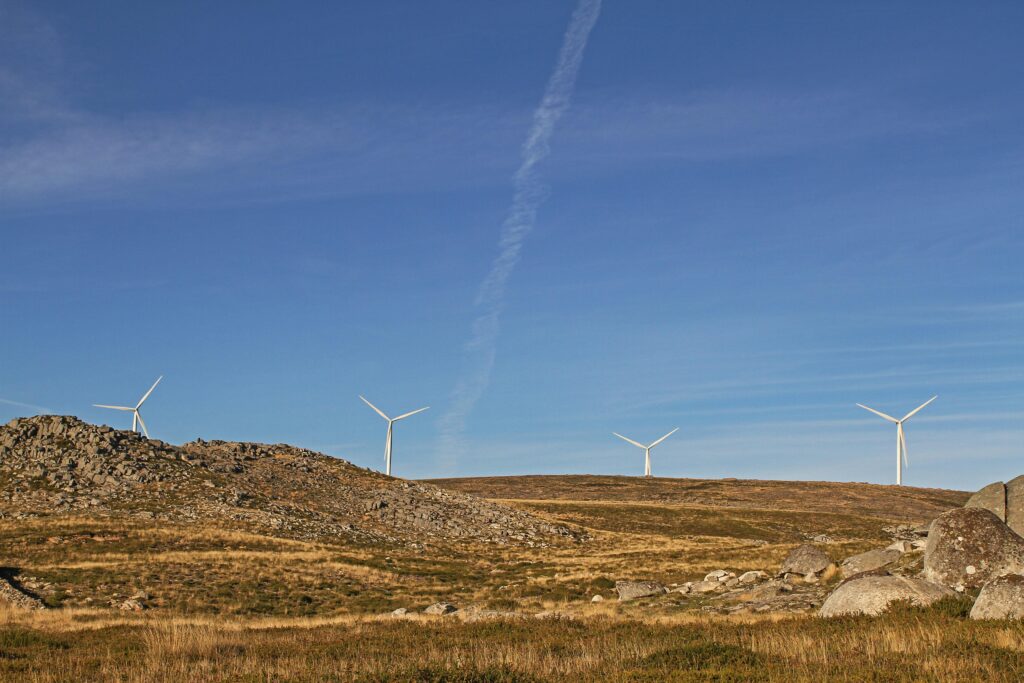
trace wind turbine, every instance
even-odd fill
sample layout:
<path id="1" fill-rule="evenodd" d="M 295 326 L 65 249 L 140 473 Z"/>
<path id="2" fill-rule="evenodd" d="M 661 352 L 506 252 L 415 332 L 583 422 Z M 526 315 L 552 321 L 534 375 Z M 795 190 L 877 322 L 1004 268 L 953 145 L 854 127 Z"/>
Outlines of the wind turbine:
<path id="1" fill-rule="evenodd" d="M 614 432 L 612 434 L 623 440 L 644 450 L 645 452 L 645 472 L 644 476 L 649 478 L 652 476 L 651 471 L 651 464 L 650 453 L 651 449 L 655 447 L 677 431 L 678 427 L 671 431 L 649 445 L 645 445 Z"/>
<path id="2" fill-rule="evenodd" d="M 132 431 L 136 433 L 138 425 L 141 425 L 144 435 L 149 439 L 148 431 L 139 410 L 163 378 L 161 375 L 152 386 L 143 396 L 138 402 L 135 407 L 115 406 L 109 405 L 94 404 L 95 407 L 124 411 L 129 411 L 133 413 Z"/>
<path id="3" fill-rule="evenodd" d="M 393 426 L 395 422 L 406 418 L 429 409 L 429 407 L 422 408 L 391 418 L 360 394 L 359 398 L 376 412 L 383 418 L 388 421 L 387 435 L 385 448 L 386 474 L 391 476 L 392 445 L 393 443 Z"/>
<path id="4" fill-rule="evenodd" d="M 875 414 L 897 425 L 896 475 L 896 481 L 897 485 L 902 485 L 902 468 L 904 464 L 909 466 L 904 428 L 903 423 L 908 420 L 917 413 L 936 399 L 937 395 L 933 397 L 906 415 L 901 419 L 897 419 L 891 416 L 869 407 L 858 403 L 858 406 Z"/>

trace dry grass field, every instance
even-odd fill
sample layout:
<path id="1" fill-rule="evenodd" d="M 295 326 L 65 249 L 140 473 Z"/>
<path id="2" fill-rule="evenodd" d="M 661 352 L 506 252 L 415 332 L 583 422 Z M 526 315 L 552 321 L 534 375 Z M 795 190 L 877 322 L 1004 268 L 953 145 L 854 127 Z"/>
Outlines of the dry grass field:
<path id="1" fill-rule="evenodd" d="M 887 526 L 925 521 L 967 499 L 961 492 L 848 484 L 670 480 L 617 477 L 526 477 L 434 483 L 497 499 L 540 516 L 587 530 L 590 540 L 545 548 L 481 543 L 364 544 L 352 539 L 303 541 L 202 523 L 79 515 L 0 519 L 0 562 L 4 572 L 37 594 L 51 610 L 0 612 L 0 680 L 239 681 L 407 680 L 422 681 L 630 680 L 634 681 L 1019 680 L 1024 673 L 1024 629 L 1014 624 L 983 624 L 964 619 L 965 603 L 954 601 L 924 609 L 901 608 L 884 617 L 824 621 L 808 615 L 720 615 L 703 612 L 707 598 L 681 595 L 621 604 L 614 600 L 614 580 L 652 579 L 674 584 L 696 579 L 713 569 L 774 571 L 789 550 L 813 536 L 827 534 L 833 542 L 821 546 L 836 559 L 888 542 Z M 399 606 L 416 612 L 441 599 L 461 607 L 455 617 L 388 617 Z M 115 607 L 137 593 L 146 595 L 144 612 L 123 612 Z"/>

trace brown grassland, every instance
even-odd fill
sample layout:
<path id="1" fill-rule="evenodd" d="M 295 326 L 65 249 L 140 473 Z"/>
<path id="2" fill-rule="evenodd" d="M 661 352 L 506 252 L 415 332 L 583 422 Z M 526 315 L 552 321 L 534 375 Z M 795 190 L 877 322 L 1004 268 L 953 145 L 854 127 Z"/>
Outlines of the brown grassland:
<path id="1" fill-rule="evenodd" d="M 52 609 L 35 612 L 0 610 L 0 680 L 57 681 L 349 681 L 522 681 L 545 680 L 616 681 L 959 681 L 1024 679 L 1024 627 L 1014 623 L 969 621 L 967 599 L 945 601 L 928 609 L 900 606 L 881 617 L 823 620 L 803 614 L 719 615 L 702 612 L 708 598 L 677 595 L 622 604 L 614 601 L 613 581 L 628 578 L 684 582 L 717 568 L 774 570 L 789 550 L 812 535 L 827 534 L 835 541 L 822 547 L 836 559 L 888 542 L 887 525 L 923 522 L 967 499 L 961 492 L 848 484 L 633 479 L 622 477 L 528 477 L 444 482 L 446 486 L 501 499 L 539 515 L 588 529 L 590 541 L 544 548 L 428 543 L 423 548 L 298 541 L 200 525 L 95 517 L 48 517 L 0 520 L 0 561 L 13 579 L 47 587 L 38 593 Z M 440 599 L 462 607 L 455 617 L 384 617 L 398 606 L 417 611 Z M 111 607 L 139 590 L 149 594 L 145 613 L 122 612 Z M 592 605 L 595 593 L 607 599 Z"/>

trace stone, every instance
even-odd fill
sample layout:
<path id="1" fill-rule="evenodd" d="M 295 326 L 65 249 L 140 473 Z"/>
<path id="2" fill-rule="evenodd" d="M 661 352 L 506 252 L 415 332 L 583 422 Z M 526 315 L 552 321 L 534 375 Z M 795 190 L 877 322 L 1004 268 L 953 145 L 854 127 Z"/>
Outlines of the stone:
<path id="1" fill-rule="evenodd" d="M 615 587 L 621 602 L 647 597 L 665 594 L 667 590 L 665 586 L 659 583 L 651 581 L 617 581 Z"/>
<path id="2" fill-rule="evenodd" d="M 704 581 L 721 581 L 728 577 L 729 572 L 725 570 L 717 570 L 710 572 L 704 577 Z"/>
<path id="3" fill-rule="evenodd" d="M 906 540 L 898 540 L 887 546 L 886 550 L 895 550 L 901 554 L 909 552 L 915 549 L 914 543 Z"/>
<path id="4" fill-rule="evenodd" d="M 1016 574 L 1009 574 L 997 578 L 983 586 L 970 613 L 970 619 L 1024 619 L 1024 576 Z"/>
<path id="5" fill-rule="evenodd" d="M 391 616 L 396 617 L 406 616 L 409 612 L 408 609 L 403 607 L 404 608 L 398 608 L 394 610 L 390 613 Z"/>
<path id="6" fill-rule="evenodd" d="M 1007 486 L 1002 482 L 995 482 L 984 487 L 970 497 L 964 507 L 977 507 L 989 510 L 995 514 L 1000 520 L 1005 522 L 1007 518 Z"/>
<path id="7" fill-rule="evenodd" d="M 918 578 L 887 575 L 881 576 L 874 575 L 854 578 L 841 584 L 825 601 L 819 612 L 819 616 L 828 617 L 855 614 L 877 615 L 887 610 L 891 603 L 899 601 L 907 601 L 920 606 L 926 606 L 940 599 L 955 594 L 950 588 Z"/>
<path id="8" fill-rule="evenodd" d="M 798 547 L 791 551 L 784 561 L 779 571 L 780 575 L 789 573 L 803 575 L 822 572 L 832 564 L 830 558 L 821 550 L 813 546 L 805 544 Z"/>
<path id="9" fill-rule="evenodd" d="M 765 579 L 769 576 L 765 572 L 759 570 L 755 571 L 749 571 L 742 574 L 737 578 L 740 584 L 751 584 Z"/>
<path id="10" fill-rule="evenodd" d="M 603 602 L 604 600 L 603 596 L 599 595 L 594 595 L 591 600 L 592 603 L 596 603 Z"/>
<path id="11" fill-rule="evenodd" d="M 458 611 L 458 608 L 453 604 L 446 602 L 438 602 L 428 607 L 424 610 L 424 614 L 433 615 L 446 615 Z"/>
<path id="12" fill-rule="evenodd" d="M 123 611 L 143 611 L 145 608 L 144 604 L 139 600 L 132 598 L 130 598 L 119 604 L 119 609 Z"/>
<path id="13" fill-rule="evenodd" d="M 691 587 L 691 592 L 696 593 L 703 593 L 716 592 L 724 588 L 721 582 L 715 580 L 710 581 L 705 581 L 695 582 Z"/>
<path id="14" fill-rule="evenodd" d="M 923 576 L 927 580 L 960 590 L 980 587 L 997 577 L 1007 574 L 1024 574 L 1024 539 L 1012 531 L 989 510 L 975 507 L 954 509 L 941 515 L 933 522 L 925 550 Z"/>
<path id="15" fill-rule="evenodd" d="M 824 543 L 826 544 L 835 542 L 830 536 L 823 534 L 819 534 L 821 535 L 814 536 L 811 540 L 817 543 Z"/>
<path id="16" fill-rule="evenodd" d="M 1006 507 L 1005 522 L 1016 534 L 1024 536 L 1024 474 L 1011 480 L 1006 483 Z"/>
<path id="17" fill-rule="evenodd" d="M 856 574 L 886 567 L 896 563 L 900 558 L 902 554 L 898 549 L 877 549 L 858 554 L 844 560 L 840 568 L 843 577 L 848 578 Z"/>
<path id="18" fill-rule="evenodd" d="M 808 572 L 803 578 L 804 583 L 811 584 L 816 584 L 819 580 L 817 574 L 813 572 Z"/>

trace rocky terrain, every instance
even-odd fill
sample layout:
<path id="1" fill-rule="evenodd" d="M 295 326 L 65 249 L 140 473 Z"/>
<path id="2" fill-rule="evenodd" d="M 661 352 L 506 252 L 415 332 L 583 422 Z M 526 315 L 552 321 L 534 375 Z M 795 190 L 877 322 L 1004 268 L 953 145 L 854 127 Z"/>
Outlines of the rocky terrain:
<path id="1" fill-rule="evenodd" d="M 185 521 L 223 522 L 232 527 L 297 539 L 351 539 L 366 543 L 419 544 L 471 540 L 499 544 L 541 546 L 554 542 L 574 542 L 584 537 L 579 532 L 509 507 L 429 485 L 393 479 L 336 458 L 291 446 L 196 440 L 180 447 L 144 438 L 135 433 L 85 423 L 71 416 L 41 416 L 15 420 L 0 428 L 0 516 L 33 517 L 58 514 L 107 515 Z"/>

